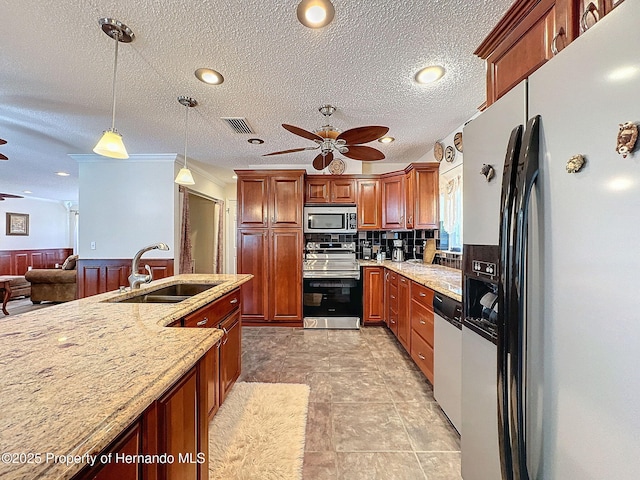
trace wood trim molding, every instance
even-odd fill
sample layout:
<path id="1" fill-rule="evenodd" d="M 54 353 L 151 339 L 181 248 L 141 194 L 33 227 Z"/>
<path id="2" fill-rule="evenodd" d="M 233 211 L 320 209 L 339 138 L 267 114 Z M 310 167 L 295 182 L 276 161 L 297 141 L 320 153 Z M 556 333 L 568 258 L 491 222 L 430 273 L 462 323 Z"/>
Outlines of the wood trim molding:
<path id="1" fill-rule="evenodd" d="M 131 272 L 131 267 L 132 259 L 79 259 L 77 264 L 78 276 L 78 298 L 83 298 L 98 294 L 116 290 L 121 286 L 129 286 L 128 277 Z M 154 279 L 166 278 L 174 275 L 174 259 L 150 259 L 144 258 L 140 266 L 139 273 L 145 273 L 143 265 L 147 264 L 151 267 Z"/>
<path id="2" fill-rule="evenodd" d="M 49 249 L 8 250 L 0 250 L 0 275 L 24 275 L 29 267 L 40 269 L 41 268 L 55 268 L 56 263 L 61 265 L 67 257 L 73 254 L 73 248 L 53 248 Z"/>
<path id="3" fill-rule="evenodd" d="M 489 55 L 512 31 L 542 0 L 517 0 L 509 9 L 474 52 L 474 54 L 485 60 Z"/>

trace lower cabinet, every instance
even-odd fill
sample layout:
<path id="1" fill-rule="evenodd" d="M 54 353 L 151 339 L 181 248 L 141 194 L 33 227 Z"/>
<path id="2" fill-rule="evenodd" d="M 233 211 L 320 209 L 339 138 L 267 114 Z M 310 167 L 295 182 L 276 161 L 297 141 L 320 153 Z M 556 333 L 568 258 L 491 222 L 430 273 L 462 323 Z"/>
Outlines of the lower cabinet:
<path id="1" fill-rule="evenodd" d="M 413 282 L 411 290 L 411 298 L 410 302 L 411 316 L 411 345 L 410 352 L 411 356 L 421 370 L 433 385 L 434 379 L 434 323 L 433 300 L 433 290 Z"/>
<path id="2" fill-rule="evenodd" d="M 410 291 L 411 287 L 411 281 L 403 276 L 399 276 L 398 283 L 398 321 L 396 335 L 400 342 L 407 351 L 410 351 L 411 333 L 411 313 L 410 309 L 411 303 Z"/>
<path id="3" fill-rule="evenodd" d="M 363 324 L 374 324 L 383 322 L 385 320 L 384 307 L 384 267 L 363 267 Z"/>
<path id="4" fill-rule="evenodd" d="M 386 322 L 391 331 L 397 336 L 398 322 L 398 274 L 388 269 L 385 275 L 385 298 Z"/>
<path id="5" fill-rule="evenodd" d="M 220 405 L 222 404 L 241 372 L 241 322 L 240 311 L 238 309 L 220 324 L 218 328 L 223 329 L 225 333 L 220 346 L 219 376 L 220 380 Z"/>

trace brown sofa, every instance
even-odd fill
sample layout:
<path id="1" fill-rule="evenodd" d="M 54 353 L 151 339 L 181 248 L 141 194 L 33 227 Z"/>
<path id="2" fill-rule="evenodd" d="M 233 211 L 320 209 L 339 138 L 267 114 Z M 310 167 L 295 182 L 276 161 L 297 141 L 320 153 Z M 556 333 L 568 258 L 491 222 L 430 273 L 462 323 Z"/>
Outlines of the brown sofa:
<path id="1" fill-rule="evenodd" d="M 31 283 L 31 300 L 34 304 L 38 304 L 43 301 L 60 302 L 65 302 L 77 299 L 77 271 L 76 267 L 77 255 L 73 255 L 67 258 L 61 269 L 34 269 L 25 273 L 25 279 Z"/>

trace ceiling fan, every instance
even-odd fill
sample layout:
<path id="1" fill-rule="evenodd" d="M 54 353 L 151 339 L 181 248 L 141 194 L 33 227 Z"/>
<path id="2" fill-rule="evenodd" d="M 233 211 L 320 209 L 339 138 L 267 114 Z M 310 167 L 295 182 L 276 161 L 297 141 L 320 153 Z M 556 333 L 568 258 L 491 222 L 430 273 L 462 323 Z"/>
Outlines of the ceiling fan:
<path id="1" fill-rule="evenodd" d="M 6 197 L 7 198 L 24 198 L 21 196 L 11 194 L 1 193 L 0 194 L 0 201 L 4 201 Z"/>
<path id="2" fill-rule="evenodd" d="M 389 131 L 389 127 L 379 126 L 364 126 L 351 129 L 341 132 L 334 127 L 328 124 L 313 132 L 308 131 L 292 125 L 282 124 L 285 129 L 292 133 L 315 142 L 317 146 L 304 147 L 269 153 L 262 156 L 275 155 L 320 149 L 321 153 L 317 155 L 313 161 L 313 165 L 316 170 L 323 170 L 334 160 L 334 152 L 340 153 L 346 157 L 356 160 L 365 161 L 373 161 L 385 159 L 385 155 L 380 151 L 372 147 L 361 145 L 381 138 Z M 335 112 L 336 108 L 330 105 L 323 105 L 318 109 L 327 119 Z"/>
<path id="3" fill-rule="evenodd" d="M 0 160 L 8 160 L 8 157 L 1 153 L 0 154 Z M 7 143 L 7 141 L 1 138 L 0 139 L 0 145 L 3 145 Z"/>

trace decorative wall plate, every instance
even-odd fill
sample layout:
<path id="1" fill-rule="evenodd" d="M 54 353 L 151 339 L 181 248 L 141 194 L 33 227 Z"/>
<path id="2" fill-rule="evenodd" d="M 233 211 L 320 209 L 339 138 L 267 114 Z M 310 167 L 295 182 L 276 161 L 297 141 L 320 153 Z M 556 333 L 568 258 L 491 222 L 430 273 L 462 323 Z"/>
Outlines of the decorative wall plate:
<path id="1" fill-rule="evenodd" d="M 346 166 L 343 160 L 338 158 L 336 158 L 328 165 L 328 169 L 331 174 L 336 175 L 340 175 L 344 173 Z"/>
<path id="2" fill-rule="evenodd" d="M 462 153 L 463 151 L 463 141 L 462 132 L 457 132 L 454 137 L 454 143 L 455 147 L 458 151 Z"/>
<path id="3" fill-rule="evenodd" d="M 434 145 L 434 158 L 439 162 L 441 162 L 443 158 L 444 152 L 444 148 L 442 144 L 443 143 L 437 142 Z"/>
<path id="4" fill-rule="evenodd" d="M 445 160 L 450 163 L 454 161 L 456 153 L 455 154 L 455 149 L 451 146 L 447 146 L 445 152 Z"/>

